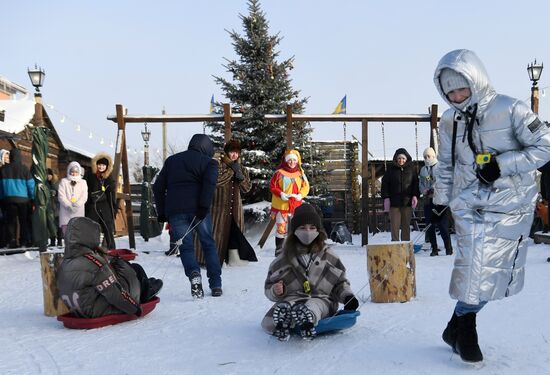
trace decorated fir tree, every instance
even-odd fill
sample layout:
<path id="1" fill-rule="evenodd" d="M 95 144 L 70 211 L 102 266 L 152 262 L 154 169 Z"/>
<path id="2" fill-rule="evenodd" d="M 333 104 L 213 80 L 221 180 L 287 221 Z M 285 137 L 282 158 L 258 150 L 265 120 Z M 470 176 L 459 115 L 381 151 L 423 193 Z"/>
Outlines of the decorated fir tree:
<path id="1" fill-rule="evenodd" d="M 269 36 L 269 24 L 257 0 L 248 0 L 249 15 L 241 15 L 243 30 L 242 35 L 234 31 L 229 32 L 237 56 L 235 60 L 228 60 L 224 66 L 231 78 L 215 77 L 216 83 L 220 85 L 225 96 L 231 104 L 232 113 L 242 113 L 242 119 L 232 125 L 232 136 L 241 140 L 244 147 L 242 156 L 243 162 L 249 169 L 253 185 L 252 191 L 244 197 L 247 203 L 270 200 L 269 184 L 271 176 L 279 163 L 286 147 L 286 123 L 265 121 L 264 114 L 285 114 L 287 105 L 292 105 L 293 113 L 303 113 L 307 99 L 299 97 L 300 92 L 292 88 L 288 72 L 293 68 L 293 57 L 279 63 L 277 47 L 281 40 L 278 34 Z M 298 149 L 302 155 L 302 165 L 317 195 L 325 184 L 315 176 L 320 175 L 316 167 L 320 162 L 320 156 L 316 154 L 311 157 L 310 133 L 312 127 L 307 123 L 294 122 L 293 127 L 293 140 L 294 148 Z M 223 124 L 213 123 L 207 125 L 212 129 L 214 142 L 220 147 L 223 142 Z M 221 103 L 216 103 L 214 110 L 217 114 L 222 112 Z"/>

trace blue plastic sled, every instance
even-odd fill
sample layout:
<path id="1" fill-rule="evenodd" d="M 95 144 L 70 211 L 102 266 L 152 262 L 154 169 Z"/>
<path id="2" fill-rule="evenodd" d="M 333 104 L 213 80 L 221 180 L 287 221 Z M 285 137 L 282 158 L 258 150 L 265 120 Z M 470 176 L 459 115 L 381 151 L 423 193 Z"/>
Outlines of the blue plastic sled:
<path id="1" fill-rule="evenodd" d="M 357 317 L 360 315 L 360 311 L 346 310 L 339 310 L 336 315 L 322 319 L 319 322 L 315 328 L 317 334 L 322 334 L 345 329 L 349 328 L 356 324 Z M 295 326 L 295 332 L 299 334 L 299 328 Z"/>
<path id="2" fill-rule="evenodd" d="M 417 253 L 421 251 L 422 250 L 422 246 L 424 245 L 421 244 L 413 244 L 414 253 L 416 254 Z"/>

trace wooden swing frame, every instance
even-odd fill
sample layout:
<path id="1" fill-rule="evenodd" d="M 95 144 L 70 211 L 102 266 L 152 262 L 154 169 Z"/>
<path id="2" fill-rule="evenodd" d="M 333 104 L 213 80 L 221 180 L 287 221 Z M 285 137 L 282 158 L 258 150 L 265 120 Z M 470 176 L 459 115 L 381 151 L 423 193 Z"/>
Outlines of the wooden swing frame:
<path id="1" fill-rule="evenodd" d="M 374 168 L 371 172 L 371 184 L 369 184 L 368 142 L 368 130 L 369 122 L 385 122 L 404 123 L 415 122 L 420 123 L 425 122 L 430 124 L 430 146 L 435 147 L 435 135 L 439 120 L 437 104 L 432 104 L 428 114 L 423 114 L 341 114 L 319 115 L 293 114 L 292 105 L 287 105 L 286 114 L 266 114 L 264 118 L 268 121 L 279 122 L 286 122 L 286 142 L 288 150 L 293 147 L 292 132 L 294 122 L 360 122 L 362 126 L 362 153 L 361 157 L 362 167 L 362 188 L 361 216 L 362 246 L 368 245 L 369 219 L 375 212 L 375 208 L 369 198 L 369 185 L 373 190 L 375 178 Z M 116 195 L 125 200 L 128 226 L 129 244 L 130 248 L 135 249 L 135 238 L 132 212 L 127 150 L 126 145 L 126 124 L 139 123 L 154 123 L 219 122 L 224 122 L 224 141 L 227 142 L 231 137 L 231 124 L 242 118 L 242 114 L 232 114 L 230 104 L 223 103 L 223 114 L 187 115 L 127 115 L 122 104 L 116 104 L 116 116 L 110 116 L 106 118 L 118 125 L 113 175 L 118 177 L 122 165 L 123 181 L 123 192 Z"/>

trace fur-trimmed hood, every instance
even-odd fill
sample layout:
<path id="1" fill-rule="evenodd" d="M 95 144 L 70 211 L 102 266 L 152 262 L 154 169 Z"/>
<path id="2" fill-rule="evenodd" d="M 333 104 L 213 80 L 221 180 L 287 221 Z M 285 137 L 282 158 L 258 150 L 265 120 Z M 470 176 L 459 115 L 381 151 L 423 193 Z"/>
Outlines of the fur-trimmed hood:
<path id="1" fill-rule="evenodd" d="M 92 173 L 95 175 L 97 172 L 97 161 L 103 158 L 107 159 L 109 164 L 108 165 L 106 170 L 103 175 L 103 178 L 106 178 L 110 176 L 113 170 L 113 161 L 111 156 L 105 152 L 99 152 L 92 160 L 91 167 L 92 169 Z"/>

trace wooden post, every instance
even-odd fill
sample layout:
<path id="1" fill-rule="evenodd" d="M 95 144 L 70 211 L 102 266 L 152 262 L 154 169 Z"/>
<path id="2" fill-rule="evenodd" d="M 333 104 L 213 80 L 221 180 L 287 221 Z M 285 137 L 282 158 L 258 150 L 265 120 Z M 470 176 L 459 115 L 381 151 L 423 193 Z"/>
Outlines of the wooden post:
<path id="1" fill-rule="evenodd" d="M 223 104 L 224 116 L 224 143 L 227 143 L 231 138 L 231 108 L 229 103 L 225 103 Z"/>
<path id="2" fill-rule="evenodd" d="M 44 309 L 44 314 L 51 317 L 65 314 L 69 312 L 69 310 L 63 302 L 60 296 L 56 283 L 56 273 L 63 259 L 64 252 L 61 250 L 55 252 L 47 251 L 40 254 L 40 259 L 43 289 Z"/>
<path id="3" fill-rule="evenodd" d="M 378 233 L 377 221 L 378 217 L 376 210 L 375 200 L 376 194 L 376 168 L 374 164 L 371 165 L 370 192 L 370 196 L 373 198 L 369 200 L 370 204 L 371 229 L 371 233 L 375 234 Z"/>
<path id="4" fill-rule="evenodd" d="M 365 118 L 362 121 L 362 170 L 361 174 L 362 180 L 362 205 L 361 221 L 362 231 L 362 246 L 366 245 L 368 244 L 369 222 L 368 224 L 369 216 L 369 192 L 368 183 L 369 185 L 368 176 L 368 122 Z"/>
<path id="5" fill-rule="evenodd" d="M 293 122 L 292 118 L 293 112 L 292 105 L 288 104 L 287 107 L 287 114 L 286 112 L 287 118 L 286 137 L 287 145 L 287 149 L 290 149 L 289 150 L 293 148 L 292 134 L 293 126 Z"/>
<path id="6" fill-rule="evenodd" d="M 135 249 L 135 239 L 133 217 L 131 199 L 131 192 L 129 180 L 128 160 L 126 147 L 125 130 L 124 107 L 120 104 L 116 104 L 116 114 L 118 127 L 117 140 L 115 154 L 115 160 L 113 170 L 113 175 L 115 179 L 118 179 L 121 164 L 122 164 L 123 180 L 123 199 L 125 200 L 127 223 L 128 228 L 129 244 L 130 248 Z"/>
<path id="7" fill-rule="evenodd" d="M 167 154 L 167 124 L 164 120 L 162 123 L 162 146 L 163 152 L 162 150 L 163 158 L 163 162 L 167 159 L 168 155 Z M 162 115 L 164 116 L 166 113 L 164 106 L 162 110 Z"/>
<path id="8" fill-rule="evenodd" d="M 386 244 L 373 244 L 367 246 L 367 266 L 368 270 L 372 302 L 406 302 L 416 295 L 415 268 L 415 260 L 412 242 L 393 242 Z"/>
<path id="9" fill-rule="evenodd" d="M 437 155 L 437 140 L 438 114 L 438 106 L 437 104 L 433 104 L 431 105 L 430 114 L 430 147 L 431 147 L 435 150 Z"/>

